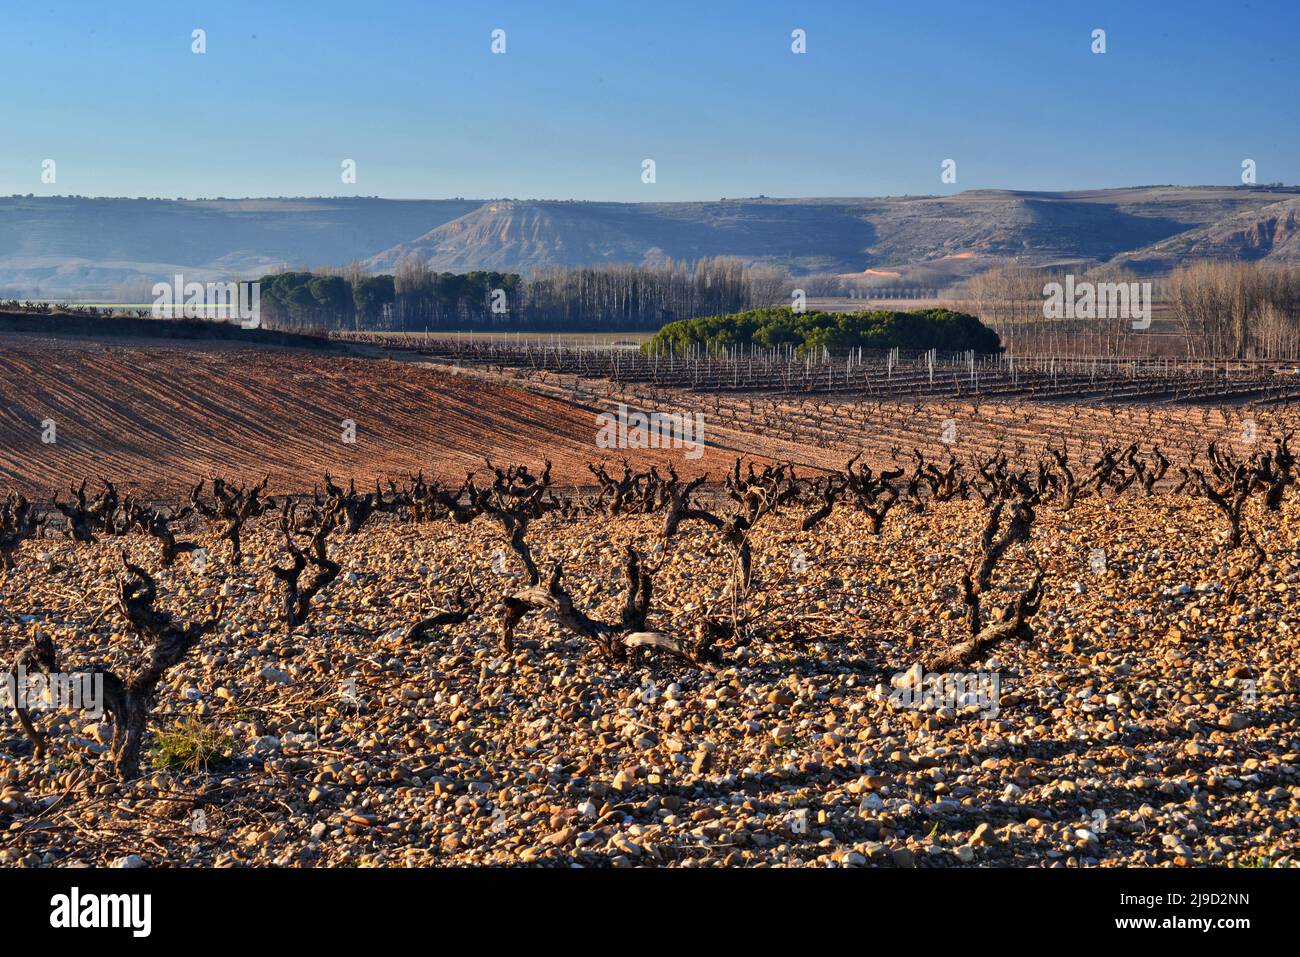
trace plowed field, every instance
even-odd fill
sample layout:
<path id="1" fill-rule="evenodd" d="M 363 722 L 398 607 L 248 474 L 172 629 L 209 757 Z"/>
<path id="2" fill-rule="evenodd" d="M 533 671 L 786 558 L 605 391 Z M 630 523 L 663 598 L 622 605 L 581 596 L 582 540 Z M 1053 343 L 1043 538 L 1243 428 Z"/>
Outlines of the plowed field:
<path id="1" fill-rule="evenodd" d="M 417 364 L 208 343 L 131 345 L 10 335 L 0 337 L 0 486 L 43 495 L 86 477 L 106 476 L 139 495 L 173 496 L 210 472 L 248 481 L 269 473 L 271 491 L 299 491 L 318 481 L 324 471 L 363 483 L 420 470 L 454 481 L 483 464 L 484 455 L 501 462 L 554 460 L 557 485 L 590 483 L 585 462 L 621 459 L 622 451 L 597 449 L 595 412 L 583 406 Z M 729 454 L 708 450 L 693 462 L 680 449 L 633 452 L 641 462 L 672 462 L 681 474 L 724 469 Z M 344 442 L 345 419 L 355 422 L 355 443 Z"/>

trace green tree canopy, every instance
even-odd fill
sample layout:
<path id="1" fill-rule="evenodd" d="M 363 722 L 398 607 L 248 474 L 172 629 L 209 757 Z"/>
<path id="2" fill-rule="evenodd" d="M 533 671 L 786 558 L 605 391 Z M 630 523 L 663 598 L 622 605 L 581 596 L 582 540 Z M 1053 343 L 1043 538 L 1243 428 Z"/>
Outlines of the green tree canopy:
<path id="1" fill-rule="evenodd" d="M 342 312 L 354 305 L 351 286 L 344 278 L 335 276 L 322 276 L 311 279 L 307 287 L 316 303 L 322 308 L 337 312 Z"/>
<path id="2" fill-rule="evenodd" d="M 885 310 L 858 313 L 798 312 L 787 306 L 675 321 L 664 326 L 642 348 L 648 353 L 668 351 L 683 352 L 693 348 L 716 350 L 738 345 L 754 345 L 765 348 L 792 347 L 800 354 L 828 349 L 833 352 L 859 348 L 920 350 L 937 349 L 956 352 L 971 350 L 981 353 L 998 353 L 1002 348 L 997 334 L 971 315 L 941 308 L 902 312 Z"/>
<path id="3" fill-rule="evenodd" d="M 392 304 L 396 297 L 393 275 L 380 275 L 366 278 L 353 287 L 353 300 L 357 315 L 362 322 L 373 322 L 382 315 L 384 306 Z"/>

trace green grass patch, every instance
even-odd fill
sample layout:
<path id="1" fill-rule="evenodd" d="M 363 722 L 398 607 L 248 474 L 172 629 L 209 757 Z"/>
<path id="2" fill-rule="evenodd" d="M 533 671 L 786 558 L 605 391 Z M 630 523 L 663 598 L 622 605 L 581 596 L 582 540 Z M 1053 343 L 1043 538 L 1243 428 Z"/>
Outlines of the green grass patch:
<path id="1" fill-rule="evenodd" d="M 231 760 L 234 750 L 234 739 L 217 728 L 206 724 L 194 717 L 175 721 L 171 727 L 158 733 L 150 754 L 152 766 L 155 770 L 192 773 L 222 767 Z"/>

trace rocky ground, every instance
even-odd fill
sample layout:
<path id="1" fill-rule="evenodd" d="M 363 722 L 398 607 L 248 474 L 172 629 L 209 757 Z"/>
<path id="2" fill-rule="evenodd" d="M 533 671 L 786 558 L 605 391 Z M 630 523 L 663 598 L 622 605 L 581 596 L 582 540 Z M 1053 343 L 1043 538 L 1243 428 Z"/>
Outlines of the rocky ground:
<path id="1" fill-rule="evenodd" d="M 285 634 L 269 564 L 285 560 L 273 525 L 262 519 L 245 544 L 246 564 L 233 571 L 220 544 L 201 573 L 184 556 L 172 571 L 158 571 L 157 543 L 137 536 L 87 547 L 53 538 L 24 544 L 16 571 L 0 572 L 0 653 L 7 662 L 39 630 L 55 638 L 65 671 L 95 663 L 125 669 L 139 649 L 112 608 L 120 543 L 158 578 L 163 606 L 189 621 L 225 597 L 224 624 L 166 679 L 151 728 L 204 728 L 220 758 L 207 771 L 150 770 L 133 783 L 116 783 L 103 756 L 108 724 L 75 712 L 47 712 L 37 719 L 51 746 L 40 760 L 8 711 L 0 726 L 0 862 L 10 865 L 245 866 L 545 865 L 550 866 L 1284 866 L 1300 861 L 1300 714 L 1296 707 L 1300 564 L 1294 495 L 1271 521 L 1249 517 L 1270 559 L 1229 607 L 1223 588 L 1246 554 L 1223 549 L 1218 517 L 1203 499 L 1131 496 L 1041 508 L 1032 546 L 1050 574 L 1033 643 L 1003 645 L 977 669 L 998 675 L 997 704 L 912 708 L 890 691 L 924 654 L 963 637 L 959 583 L 984 521 L 979 501 L 938 504 L 922 516 L 895 509 L 879 539 L 847 508 L 806 534 L 795 510 L 776 516 L 755 533 L 759 622 L 748 646 L 728 649 L 726 667 L 712 675 L 666 659 L 628 668 L 608 663 L 541 614 L 524 620 L 513 654 L 502 653 L 490 610 L 418 647 L 399 642 L 409 624 L 443 606 L 466 573 L 493 596 L 520 584 L 494 523 L 405 525 L 382 516 L 355 536 L 330 539 L 345 571 L 317 600 L 310 628 Z M 618 618 L 623 543 L 652 548 L 662 518 L 537 520 L 528 535 L 543 567 L 560 558 L 575 599 L 597 617 Z M 713 532 L 688 524 L 656 582 L 653 624 L 666 631 L 723 596 L 729 561 Z M 1031 565 L 1019 549 L 1000 578 L 1022 588 Z"/>

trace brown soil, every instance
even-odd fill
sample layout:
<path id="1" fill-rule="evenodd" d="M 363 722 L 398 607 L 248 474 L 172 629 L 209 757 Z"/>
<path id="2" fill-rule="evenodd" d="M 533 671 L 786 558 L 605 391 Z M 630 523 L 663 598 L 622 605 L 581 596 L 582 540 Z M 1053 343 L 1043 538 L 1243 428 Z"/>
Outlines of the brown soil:
<path id="1" fill-rule="evenodd" d="M 179 346 L 157 343 L 127 347 L 95 341 L 0 335 L 0 486 L 43 495 L 86 477 L 107 476 L 140 496 L 173 496 L 210 472 L 247 481 L 269 474 L 273 492 L 308 489 L 325 471 L 363 483 L 420 470 L 452 481 L 483 465 L 485 455 L 497 462 L 554 460 L 556 484 L 591 483 L 586 462 L 618 461 L 624 452 L 596 448 L 596 409 L 418 364 L 206 343 Z M 685 476 L 702 469 L 720 473 L 728 463 L 727 453 L 710 450 L 693 462 L 679 449 L 630 452 L 641 462 L 672 463 Z M 345 419 L 356 421 L 356 443 L 342 442 Z M 43 421 L 54 420 L 56 442 L 42 443 Z"/>
<path id="2" fill-rule="evenodd" d="M 1052 445 L 1066 445 L 1082 459 L 1106 444 L 1160 444 L 1172 459 L 1184 461 L 1211 439 L 1245 456 L 1300 425 L 1296 411 L 1284 405 L 1237 406 L 1043 401 L 1001 402 L 937 401 L 836 402 L 823 397 L 708 395 L 685 390 L 625 389 L 603 380 L 585 380 L 576 394 L 571 380 L 516 370 L 452 369 L 398 352 L 393 359 L 359 348 L 357 357 L 216 342 L 174 344 L 159 340 L 138 341 L 127 348 L 112 342 L 0 333 L 0 486 L 43 496 L 88 477 L 107 476 L 138 497 L 172 498 L 209 473 L 245 482 L 269 474 L 272 493 L 308 490 L 326 472 L 362 485 L 423 470 L 426 475 L 457 482 L 489 456 L 496 464 L 553 460 L 557 486 L 592 485 L 587 462 L 671 465 L 686 478 L 705 472 L 719 479 L 737 455 L 793 461 L 806 469 L 839 468 L 855 452 L 877 467 L 908 460 L 914 447 L 936 460 L 952 452 L 965 461 L 1001 450 L 1030 466 Z M 598 448 L 596 414 L 613 411 L 621 401 L 634 409 L 703 414 L 708 448 L 695 460 L 680 449 L 619 450 Z M 42 443 L 42 421 L 55 422 L 57 442 Z M 356 444 L 342 442 L 345 419 L 356 421 Z"/>

